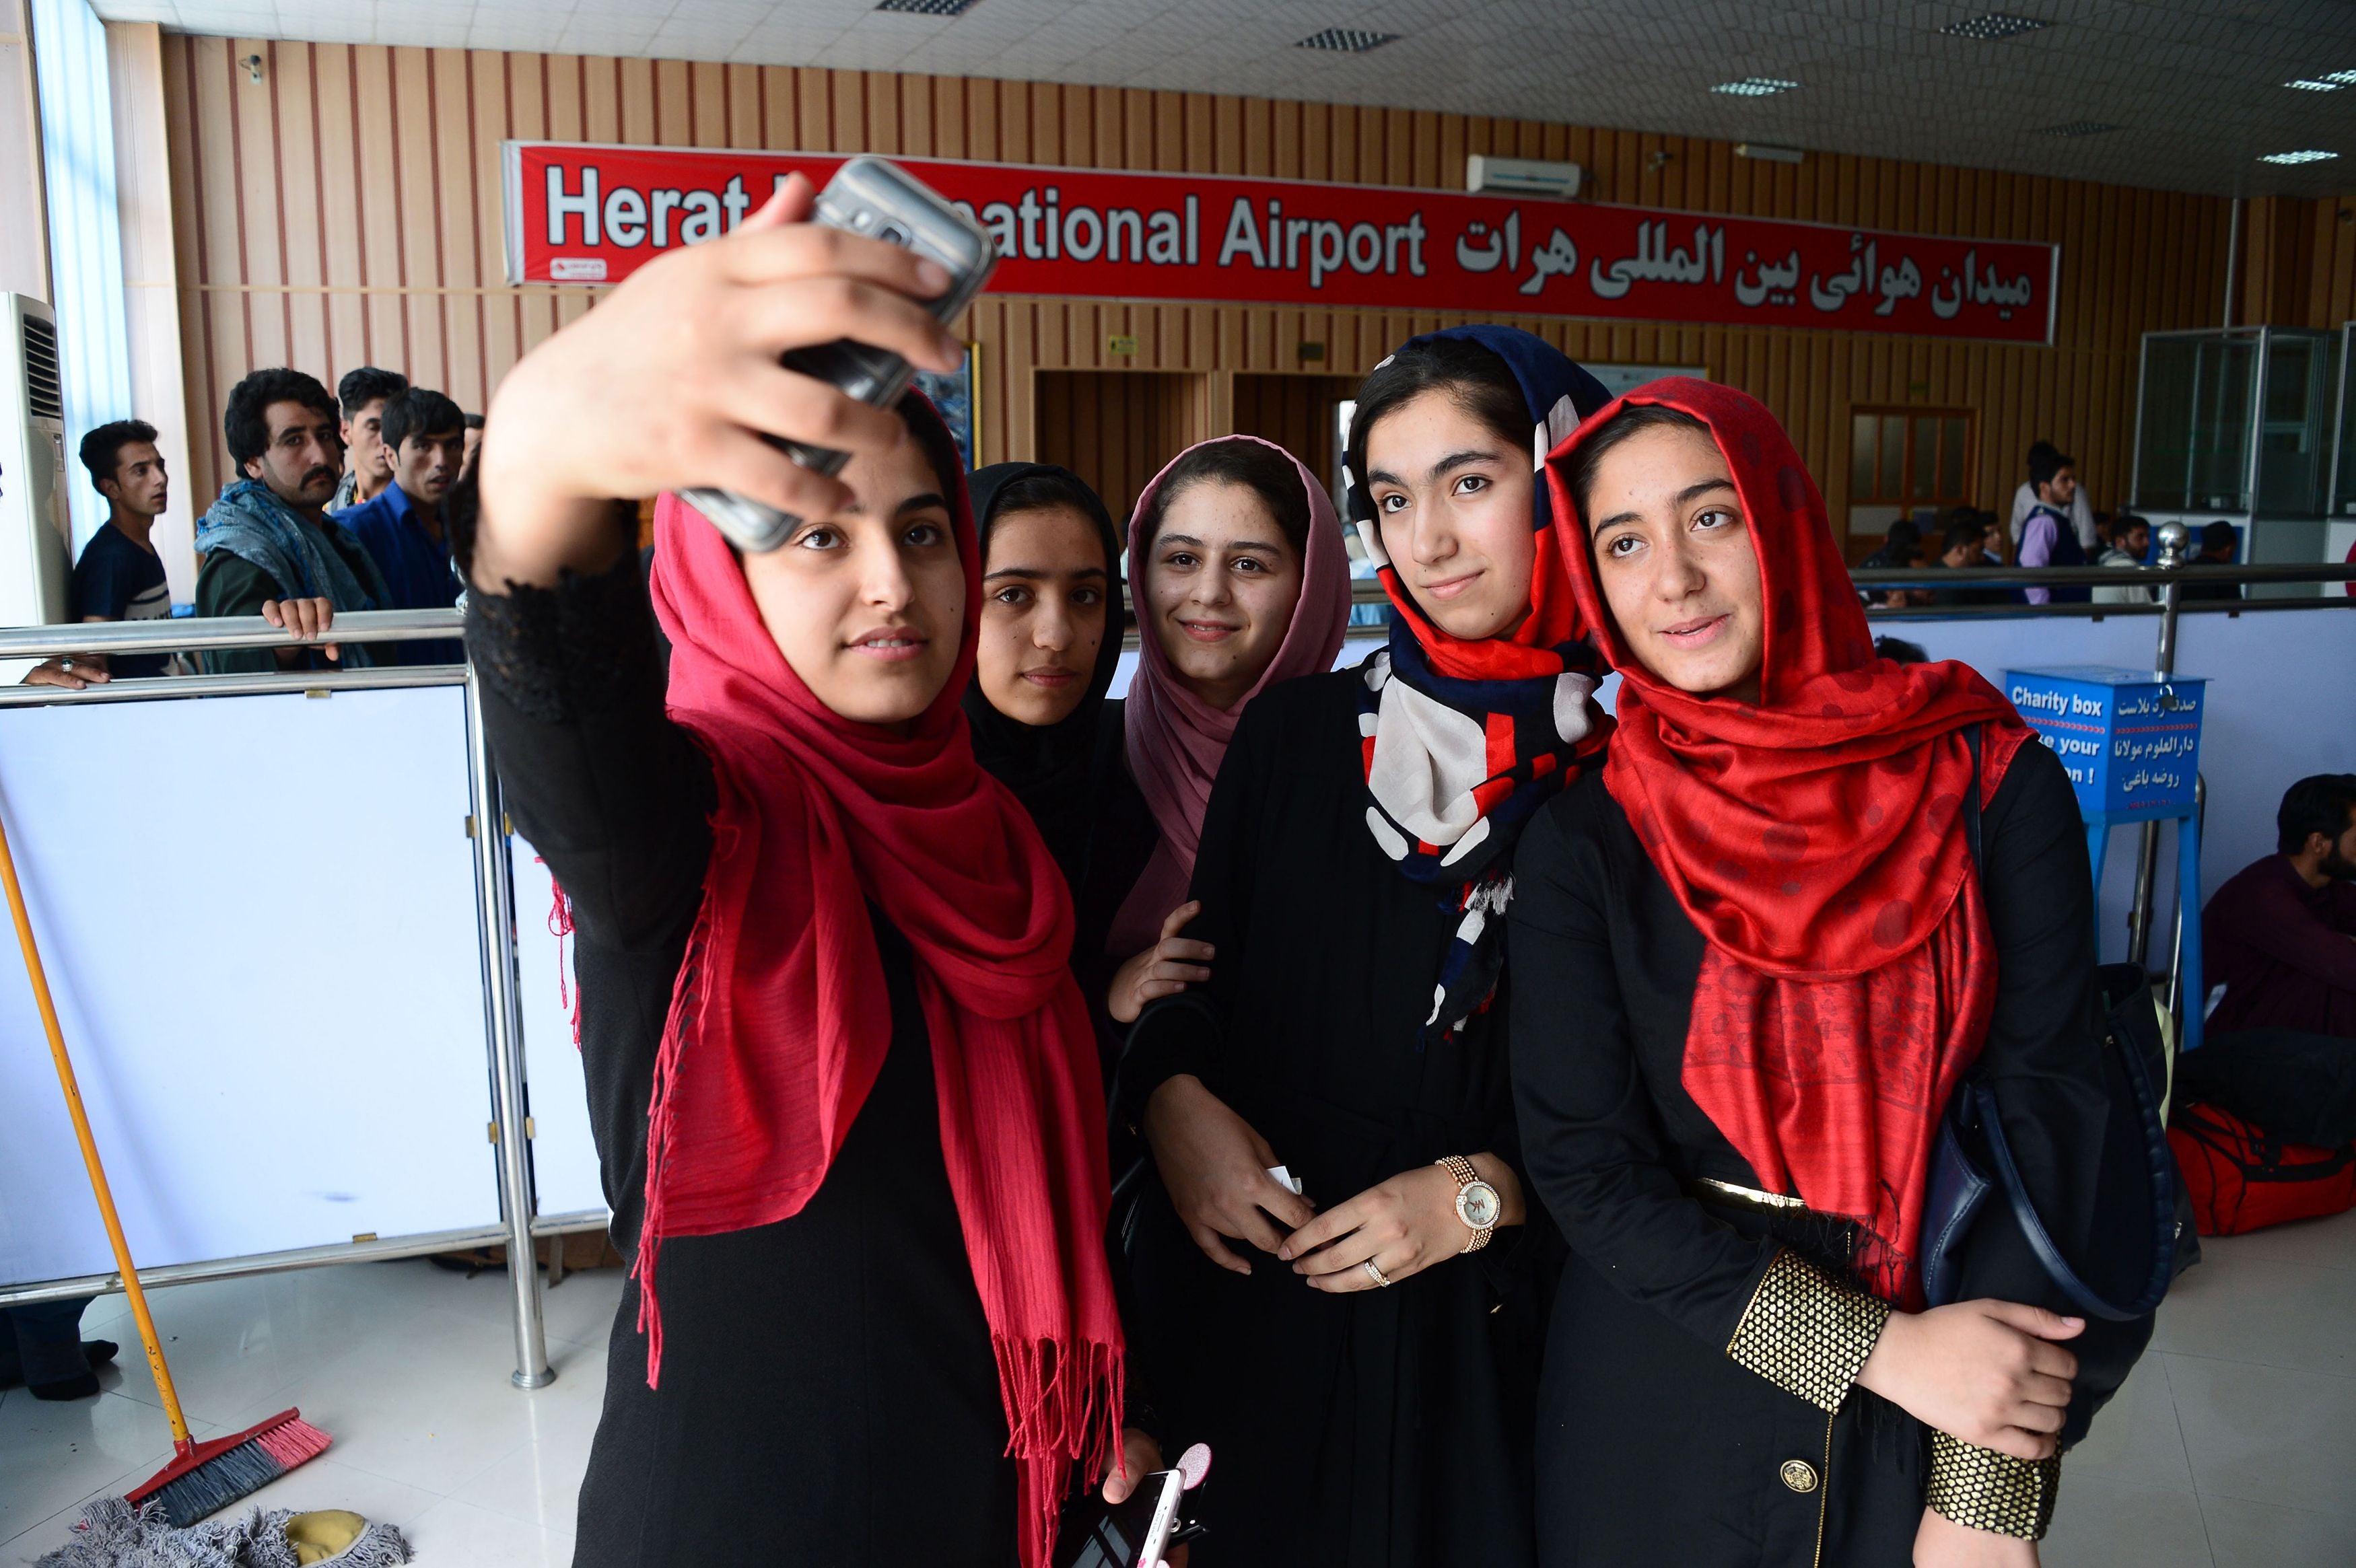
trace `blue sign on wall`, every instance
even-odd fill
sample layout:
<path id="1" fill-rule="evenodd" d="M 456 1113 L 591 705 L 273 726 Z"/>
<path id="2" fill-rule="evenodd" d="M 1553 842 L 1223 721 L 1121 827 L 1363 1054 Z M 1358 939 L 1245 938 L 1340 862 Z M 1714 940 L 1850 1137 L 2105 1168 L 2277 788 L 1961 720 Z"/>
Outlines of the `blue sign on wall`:
<path id="1" fill-rule="evenodd" d="M 2159 677 L 2147 670 L 2089 666 L 2006 672 L 2006 694 L 2026 720 L 2062 761 L 2084 812 L 2121 819 L 2177 816 L 2192 804 L 2198 766 L 2204 677 Z"/>

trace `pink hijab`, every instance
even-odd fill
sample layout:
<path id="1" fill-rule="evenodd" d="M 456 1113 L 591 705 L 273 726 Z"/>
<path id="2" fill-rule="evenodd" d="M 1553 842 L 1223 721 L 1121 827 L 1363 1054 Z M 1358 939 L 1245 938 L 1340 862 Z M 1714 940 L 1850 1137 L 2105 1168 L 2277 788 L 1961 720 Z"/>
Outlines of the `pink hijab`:
<path id="1" fill-rule="evenodd" d="M 1110 925 L 1106 951 L 1124 957 L 1154 944 L 1167 913 L 1186 898 L 1198 848 L 1202 820 L 1216 773 L 1237 724 L 1253 698 L 1280 681 L 1330 670 L 1341 648 L 1350 610 L 1351 588 L 1346 552 L 1336 511 L 1325 490 L 1308 469 L 1286 453 L 1308 496 L 1310 524 L 1300 596 L 1280 647 L 1257 683 L 1231 709 L 1221 712 L 1183 686 L 1141 609 L 1140 663 L 1124 704 L 1128 765 L 1160 829 L 1161 841 Z M 1141 528 L 1172 468 L 1197 447 L 1190 447 L 1162 470 L 1141 494 L 1128 527 L 1129 576 L 1133 602 L 1143 607 L 1151 556 Z M 1218 441 L 1252 442 L 1280 453 L 1284 449 L 1249 435 L 1230 435 Z"/>

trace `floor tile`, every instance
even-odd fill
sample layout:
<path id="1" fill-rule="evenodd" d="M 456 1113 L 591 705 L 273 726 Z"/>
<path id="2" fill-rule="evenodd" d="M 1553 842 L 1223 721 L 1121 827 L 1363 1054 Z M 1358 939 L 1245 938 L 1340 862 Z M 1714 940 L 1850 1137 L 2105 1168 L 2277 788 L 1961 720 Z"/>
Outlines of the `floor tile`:
<path id="1" fill-rule="evenodd" d="M 526 1523 L 452 1499 L 437 1504 L 403 1529 L 419 1568 L 570 1568 L 574 1534 Z"/>
<path id="2" fill-rule="evenodd" d="M 0 1541 L 7 1541 L 86 1498 L 119 1477 L 130 1476 L 130 1485 L 162 1467 L 172 1455 L 172 1435 L 158 1409 L 115 1392 L 103 1392 L 93 1400 L 44 1403 L 17 1389 L 0 1398 Z M 213 1433 L 212 1426 L 192 1422 L 191 1432 L 199 1438 Z"/>
<path id="3" fill-rule="evenodd" d="M 605 1365 L 601 1359 L 582 1359 L 559 1374 L 559 1382 L 571 1382 L 567 1401 L 531 1401 L 532 1438 L 455 1492 L 454 1497 L 500 1515 L 559 1531 L 570 1531 L 580 1506 L 581 1476 L 589 1468 L 589 1443 L 596 1435 L 596 1413 L 605 1399 Z"/>
<path id="4" fill-rule="evenodd" d="M 2204 1496 L 2201 1500 L 2216 1568 L 2346 1568 L 2356 1562 L 2356 1518 L 2268 1505 L 2238 1499 Z M 2343 1483 L 2347 1467 L 2343 1449 Z"/>
<path id="5" fill-rule="evenodd" d="M 444 1499 L 438 1495 L 344 1464 L 333 1451 L 303 1464 L 247 1499 L 247 1505 L 271 1509 L 285 1508 L 304 1511 L 327 1509 L 347 1509 L 369 1520 L 404 1527 Z"/>
<path id="6" fill-rule="evenodd" d="M 2216 1259 L 2269 1258 L 2276 1261 L 2356 1271 L 2356 1210 L 2337 1215 L 2271 1227 L 2235 1237 L 2201 1238 L 2205 1256 Z"/>
<path id="7" fill-rule="evenodd" d="M 549 1433 L 594 1424 L 603 1397 L 603 1353 L 564 1341 L 551 1341 L 551 1359 L 559 1379 L 546 1389 L 526 1392 L 511 1386 L 512 1340 L 510 1326 L 438 1308 L 412 1308 L 400 1321 L 373 1332 L 350 1353 L 279 1390 L 231 1419 L 260 1420 L 286 1404 L 300 1407 L 305 1418 L 335 1436 L 337 1461 L 442 1496 L 454 1492 L 523 1445 Z"/>
<path id="8" fill-rule="evenodd" d="M 2351 1454 L 2356 1451 L 2356 1381 L 2251 1364 L 2168 1353 L 2162 1358 L 2182 1430 L 2196 1488 L 2204 1499 L 2219 1496 L 2356 1517 L 2356 1488 L 2351 1488 Z"/>
<path id="9" fill-rule="evenodd" d="M 2051 1529 L 2039 1553 L 2042 1568 L 2211 1568 L 2211 1558 L 2203 1530 L 2200 1501 L 2189 1491 L 2138 1487 L 2079 1474 L 2073 1461 L 2066 1461 Z"/>
<path id="10" fill-rule="evenodd" d="M 2258 1362 L 2277 1368 L 2356 1377 L 2356 1284 L 2344 1270 L 2229 1252 L 2214 1253 L 2176 1282 L 2159 1315 L 2151 1350 Z"/>
<path id="11" fill-rule="evenodd" d="M 2069 1453 L 2064 1463 L 2064 1501 L 2081 1479 L 2098 1479 L 2110 1484 L 2190 1492 L 2193 1481 L 2166 1371 L 2156 1355 L 2147 1355 L 2108 1404 L 2097 1414 L 2087 1437 Z"/>
<path id="12" fill-rule="evenodd" d="M 372 1265 L 350 1265 L 173 1286 L 150 1293 L 150 1306 L 180 1400 L 188 1415 L 236 1430 L 231 1419 L 292 1382 L 350 1354 L 376 1330 L 395 1324 L 414 1307 L 397 1292 L 373 1287 Z M 136 1339 L 124 1342 L 123 1394 L 161 1407 L 143 1354 L 132 1353 Z"/>

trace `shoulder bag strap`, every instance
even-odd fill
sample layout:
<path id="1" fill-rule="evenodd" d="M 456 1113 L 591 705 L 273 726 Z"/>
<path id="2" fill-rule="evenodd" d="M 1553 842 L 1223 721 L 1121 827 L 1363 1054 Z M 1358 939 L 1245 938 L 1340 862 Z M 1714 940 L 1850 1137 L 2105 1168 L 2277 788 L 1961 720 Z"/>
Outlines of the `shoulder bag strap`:
<path id="1" fill-rule="evenodd" d="M 1960 1090 L 1972 1098 L 1997 1179 L 2026 1243 L 2054 1285 L 2084 1312 L 2115 1322 L 2139 1318 L 2156 1308 L 2172 1279 L 2176 1236 L 2174 1159 L 2168 1145 L 2158 1096 L 2138 1051 L 2119 1040 L 2117 1021 L 2106 1018 L 2104 1045 L 2119 1057 L 2134 1093 L 2144 1144 L 2153 1206 L 2152 1266 L 2143 1290 L 2135 1300 L 2123 1306 L 2110 1302 L 2078 1276 L 2051 1239 L 2031 1200 L 2004 1133 L 1997 1098 L 1984 1073 L 1975 1071 Z M 1976 874 L 1982 870 L 1981 728 L 1975 724 L 1965 732 L 1974 765 L 1964 805 L 1964 825 Z M 2126 1005 L 2150 1006 L 2147 990 Z"/>

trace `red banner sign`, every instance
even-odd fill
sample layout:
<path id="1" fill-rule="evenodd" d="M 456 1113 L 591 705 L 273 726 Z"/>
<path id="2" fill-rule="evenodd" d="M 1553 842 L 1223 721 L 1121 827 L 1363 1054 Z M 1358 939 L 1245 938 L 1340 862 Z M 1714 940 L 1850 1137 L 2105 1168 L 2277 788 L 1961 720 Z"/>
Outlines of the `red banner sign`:
<path id="1" fill-rule="evenodd" d="M 1824 328 L 2030 343 L 2050 342 L 2059 251 L 2051 244 L 1901 235 L 1793 221 L 1380 187 L 907 159 L 899 162 L 992 229 L 1003 258 L 991 287 L 1004 293 L 1430 310 Z M 612 283 L 669 248 L 717 237 L 736 226 L 792 171 L 823 185 L 843 156 L 509 141 L 505 145 L 509 270 L 514 283 Z"/>

